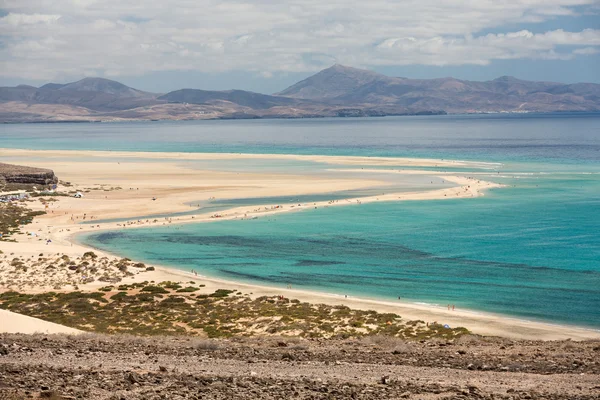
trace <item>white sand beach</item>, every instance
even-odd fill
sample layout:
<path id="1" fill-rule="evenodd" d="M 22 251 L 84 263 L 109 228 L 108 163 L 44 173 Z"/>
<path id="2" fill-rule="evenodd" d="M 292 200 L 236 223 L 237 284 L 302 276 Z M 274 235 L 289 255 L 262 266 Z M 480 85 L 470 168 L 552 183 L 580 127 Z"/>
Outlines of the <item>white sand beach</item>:
<path id="1" fill-rule="evenodd" d="M 369 202 L 425 200 L 429 199 L 470 198 L 484 195 L 487 189 L 500 187 L 499 184 L 455 173 L 440 173 L 420 170 L 416 167 L 470 166 L 470 162 L 458 161 L 385 158 L 377 157 L 343 157 L 276 155 L 108 152 L 104 151 L 47 151 L 0 149 L 0 155 L 5 162 L 52 169 L 62 182 L 60 190 L 83 192 L 84 198 L 59 197 L 45 205 L 35 199 L 26 205 L 35 210 L 46 210 L 47 214 L 34 219 L 32 224 L 25 226 L 24 233 L 14 236 L 16 243 L 0 242 L 5 259 L 17 257 L 33 261 L 42 254 L 65 255 L 77 258 L 90 249 L 77 243 L 74 238 L 78 234 L 91 231 L 133 229 L 140 227 L 213 221 L 220 219 L 237 219 L 335 206 L 357 206 Z M 280 196 L 295 196 L 380 187 L 387 183 L 370 177 L 361 177 L 360 170 L 351 178 L 344 176 L 257 171 L 239 172 L 196 169 L 181 160 L 218 161 L 228 159 L 258 159 L 262 158 L 312 161 L 334 165 L 393 167 L 399 176 L 422 175 L 435 176 L 455 186 L 439 189 L 392 193 L 340 200 L 314 202 L 298 205 L 260 204 L 238 207 L 216 213 L 200 213 L 168 218 L 142 218 L 149 215 L 175 213 L 193 210 L 192 204 L 213 199 Z M 466 310 L 455 310 L 405 302 L 371 300 L 290 289 L 248 284 L 201 277 L 208 289 L 235 288 L 255 296 L 279 294 L 313 303 L 342 304 L 355 308 L 397 313 L 406 319 L 448 324 L 453 327 L 464 326 L 476 334 L 502 336 L 511 338 L 552 340 L 570 338 L 576 340 L 600 338 L 600 332 L 583 328 L 534 322 Z M 124 278 L 124 282 L 200 279 L 191 273 L 155 265 L 156 270 L 143 272 Z M 22 290 L 32 292 L 47 290 L 43 281 L 45 270 L 31 261 L 29 273 L 40 279 L 34 283 L 12 281 Z M 106 284 L 97 281 L 78 286 L 82 290 L 92 290 Z M 0 268 L 0 282 L 9 280 L 8 271 Z M 131 218 L 127 221 L 105 223 L 99 221 L 114 218 Z M 492 168 L 498 164 L 474 163 L 473 167 Z M 116 256 L 93 249 L 98 254 L 112 259 Z M 73 290 L 66 279 L 63 290 Z M 0 291 L 16 288 L 0 286 Z M 401 170 L 404 165 L 414 169 Z"/>

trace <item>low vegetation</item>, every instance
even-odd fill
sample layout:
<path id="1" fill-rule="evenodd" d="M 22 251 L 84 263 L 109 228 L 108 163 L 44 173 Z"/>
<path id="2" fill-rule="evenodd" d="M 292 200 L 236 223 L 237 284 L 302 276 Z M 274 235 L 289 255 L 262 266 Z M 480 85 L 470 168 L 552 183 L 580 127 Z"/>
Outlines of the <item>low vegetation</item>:
<path id="1" fill-rule="evenodd" d="M 0 203 L 0 241 L 8 241 L 13 240 L 9 237 L 13 234 L 20 232 L 20 228 L 22 225 L 26 225 L 32 222 L 33 218 L 36 216 L 46 214 L 42 211 L 34 211 L 18 203 L 11 202 L 9 203 Z"/>
<path id="2" fill-rule="evenodd" d="M 0 276 L 0 287 L 11 290 L 20 291 L 25 291 L 29 289 L 42 290 L 58 290 L 73 289 L 78 290 L 78 286 L 98 281 L 113 285 L 121 283 L 123 279 L 146 271 L 150 268 L 141 263 L 134 263 L 126 258 L 101 257 L 89 250 L 80 257 L 58 253 L 40 253 L 37 257 L 33 256 L 29 257 L 8 255 L 7 254 L 0 256 L 0 268 L 3 272 Z"/>
<path id="3" fill-rule="evenodd" d="M 222 289 L 209 291 L 197 285 L 183 287 L 179 284 L 171 282 L 153 283 L 143 282 L 139 283 L 105 286 L 94 292 L 85 292 L 26 294 L 13 291 L 0 294 L 0 308 L 9 310 L 87 331 L 105 333 L 127 333 L 137 335 L 188 335 L 214 338 L 223 337 L 260 335 L 341 338 L 383 335 L 415 340 L 437 338 L 452 339 L 469 332 L 463 328 L 446 328 L 438 324 L 426 324 L 422 321 L 405 321 L 397 314 L 355 310 L 342 305 L 334 306 L 307 303 L 278 296 L 265 296 L 254 299 L 239 292 Z"/>

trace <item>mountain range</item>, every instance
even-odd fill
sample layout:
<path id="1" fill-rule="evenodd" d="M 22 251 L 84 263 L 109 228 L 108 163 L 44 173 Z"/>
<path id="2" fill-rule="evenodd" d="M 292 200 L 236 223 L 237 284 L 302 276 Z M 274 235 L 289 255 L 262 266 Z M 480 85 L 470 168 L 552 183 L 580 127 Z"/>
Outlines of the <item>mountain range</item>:
<path id="1" fill-rule="evenodd" d="M 484 82 L 461 80 L 451 78 L 429 79 L 412 79 L 387 76 L 371 71 L 335 65 L 272 95 L 263 94 L 241 90 L 213 91 L 194 89 L 182 89 L 163 94 L 144 92 L 105 78 L 86 78 L 76 82 L 64 84 L 49 83 L 39 87 L 24 85 L 13 87 L 0 87 L 0 122 L 112 121 L 127 120 L 164 120 L 259 118 L 297 118 L 476 113 L 521 112 L 600 112 L 600 85 L 589 83 L 570 84 L 526 81 L 506 76 Z"/>

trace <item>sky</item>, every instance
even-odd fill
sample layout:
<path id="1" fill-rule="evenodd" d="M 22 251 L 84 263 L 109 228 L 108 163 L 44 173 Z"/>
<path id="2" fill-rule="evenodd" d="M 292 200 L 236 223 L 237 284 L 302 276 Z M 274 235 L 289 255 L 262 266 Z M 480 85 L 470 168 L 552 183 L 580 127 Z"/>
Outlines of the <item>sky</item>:
<path id="1" fill-rule="evenodd" d="M 521 79 L 563 82 L 600 82 L 600 0 L 240 0 L 0 0 L 0 86 L 28 84 L 36 86 L 49 82 L 66 83 L 86 77 L 106 77 L 146 91 L 163 92 L 184 88 L 223 90 L 236 88 L 264 93 L 273 93 L 336 63 L 352 67 L 370 69 L 387 75 L 414 78 L 452 77 L 471 80 L 489 80 L 507 74 Z"/>

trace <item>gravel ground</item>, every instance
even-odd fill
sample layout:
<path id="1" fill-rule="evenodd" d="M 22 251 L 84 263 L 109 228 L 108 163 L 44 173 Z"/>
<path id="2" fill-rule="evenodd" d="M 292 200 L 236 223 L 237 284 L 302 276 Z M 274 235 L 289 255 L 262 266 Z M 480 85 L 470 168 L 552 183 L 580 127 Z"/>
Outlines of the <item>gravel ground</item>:
<path id="1" fill-rule="evenodd" d="M 295 338 L 261 338 L 226 340 L 207 340 L 185 337 L 142 338 L 128 336 L 82 335 L 28 335 L 4 334 L 0 337 L 0 400 L 43 398 L 70 399 L 392 399 L 600 399 L 600 342 L 531 342 L 484 338 L 469 336 L 453 341 L 408 342 L 388 337 L 376 337 L 359 340 L 307 340 Z"/>

